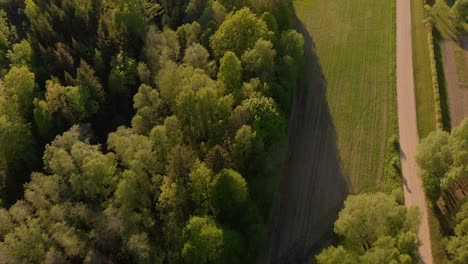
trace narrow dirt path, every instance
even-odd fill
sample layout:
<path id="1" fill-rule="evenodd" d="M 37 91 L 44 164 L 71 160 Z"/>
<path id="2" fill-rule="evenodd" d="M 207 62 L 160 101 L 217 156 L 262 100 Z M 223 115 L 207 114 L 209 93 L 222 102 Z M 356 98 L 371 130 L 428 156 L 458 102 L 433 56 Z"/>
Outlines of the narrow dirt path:
<path id="1" fill-rule="evenodd" d="M 419 233 L 419 238 L 422 243 L 419 252 L 422 262 L 428 264 L 433 264 L 431 248 L 427 206 L 421 180 L 418 174 L 418 168 L 415 159 L 416 151 L 419 140 L 417 128 L 413 70 L 412 47 L 411 18 L 410 0 L 397 0 L 397 35 L 396 39 L 397 61 L 397 90 L 398 112 L 398 118 L 401 150 L 400 153 L 404 188 L 405 204 L 408 206 L 419 206 L 421 213 L 421 223 Z"/>

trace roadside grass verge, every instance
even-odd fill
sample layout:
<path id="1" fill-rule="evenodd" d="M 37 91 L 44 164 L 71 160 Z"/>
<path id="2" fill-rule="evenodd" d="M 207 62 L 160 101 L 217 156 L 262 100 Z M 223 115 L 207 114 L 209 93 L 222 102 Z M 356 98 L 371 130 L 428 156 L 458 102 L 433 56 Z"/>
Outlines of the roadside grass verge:
<path id="1" fill-rule="evenodd" d="M 417 0 L 411 0 L 412 25 L 413 45 L 413 64 L 415 87 L 415 91 L 416 109 L 419 137 L 422 138 L 426 137 L 430 132 L 434 131 L 436 126 L 434 97 L 431 70 L 431 63 L 429 55 L 428 37 L 428 33 L 424 25 L 423 21 L 425 17 L 425 13 L 423 1 Z"/>
<path id="2" fill-rule="evenodd" d="M 390 69 L 391 75 L 391 79 L 390 86 L 394 88 L 389 90 L 389 100 L 393 103 L 389 104 L 388 111 L 387 139 L 385 153 L 383 181 L 378 184 L 385 190 L 389 192 L 402 187 L 401 176 L 400 143 L 399 145 L 398 130 L 398 120 L 396 84 L 396 41 L 395 41 L 391 51 L 393 58 Z M 396 21 L 396 1 L 391 1 L 393 4 L 392 8 L 393 12 L 393 20 Z M 396 23 L 393 24 L 392 34 L 396 37 Z"/>
<path id="3" fill-rule="evenodd" d="M 320 62 L 327 84 L 327 93 L 326 97 L 337 134 L 337 144 L 342 164 L 342 171 L 347 178 L 353 192 L 357 192 L 366 187 L 370 188 L 384 182 L 384 175 L 390 161 L 386 162 L 387 143 L 392 135 L 398 135 L 396 123 L 396 101 L 394 75 L 395 47 L 395 1 L 355 0 L 351 1 L 345 0 L 326 1 L 312 0 L 294 0 L 297 17 L 303 22 L 313 39 Z"/>

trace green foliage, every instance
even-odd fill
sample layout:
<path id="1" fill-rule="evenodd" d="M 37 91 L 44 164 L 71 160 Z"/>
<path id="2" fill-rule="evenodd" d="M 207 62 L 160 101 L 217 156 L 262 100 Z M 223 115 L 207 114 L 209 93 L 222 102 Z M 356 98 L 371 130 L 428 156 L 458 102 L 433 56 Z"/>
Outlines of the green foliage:
<path id="1" fill-rule="evenodd" d="M 169 116 L 164 121 L 164 125 L 160 125 L 155 127 L 151 130 L 150 137 L 152 144 L 156 149 L 157 155 L 160 160 L 165 160 L 167 154 L 174 146 L 182 144 L 182 133 L 179 120 L 174 116 Z"/>
<path id="2" fill-rule="evenodd" d="M 105 93 L 100 81 L 95 72 L 93 68 L 83 60 L 81 60 L 80 65 L 77 70 L 76 79 L 76 84 L 86 90 L 90 92 L 91 96 L 98 102 L 103 102 L 105 99 Z"/>
<path id="3" fill-rule="evenodd" d="M 144 51 L 148 64 L 152 69 L 153 73 L 157 73 L 167 61 L 175 61 L 179 58 L 180 54 L 180 46 L 177 33 L 170 29 L 166 28 L 160 33 L 155 26 L 150 26 L 146 34 L 145 44 Z"/>
<path id="4" fill-rule="evenodd" d="M 254 48 L 248 50 L 243 54 L 241 60 L 248 77 L 257 76 L 263 81 L 265 82 L 270 81 L 273 75 L 274 69 L 270 66 L 274 64 L 276 52 L 273 48 L 273 44 L 269 41 L 263 39 L 259 39 L 255 44 Z"/>
<path id="5" fill-rule="evenodd" d="M 353 246 L 356 251 L 361 252 L 369 250 L 372 246 L 380 237 L 388 235 L 395 236 L 404 229 L 404 225 L 406 216 L 406 207 L 397 204 L 393 197 L 380 193 L 374 194 L 364 194 L 356 196 L 350 196 L 345 202 L 345 208 L 341 211 L 338 219 L 335 224 L 335 232 L 343 237 Z M 373 210 L 367 210 L 367 208 L 373 208 Z M 418 230 L 406 230 L 415 232 Z M 369 229 L 370 225 L 373 228 Z"/>
<path id="6" fill-rule="evenodd" d="M 193 67 L 186 65 L 178 65 L 172 62 L 168 62 L 162 70 L 158 74 L 155 79 L 155 83 L 159 88 L 161 97 L 166 104 L 170 106 L 171 110 L 175 112 L 176 106 L 176 99 L 180 94 L 181 92 L 190 90 L 196 92 L 203 88 L 210 88 L 216 89 L 216 84 L 202 69 L 194 69 Z"/>
<path id="7" fill-rule="evenodd" d="M 330 246 L 324 250 L 318 255 L 316 257 L 317 263 L 322 264 L 351 264 L 358 263 L 357 259 L 358 258 L 351 253 L 353 252 L 350 252 L 345 249 L 341 246 L 336 247 L 332 246 Z"/>
<path id="8" fill-rule="evenodd" d="M 467 174 L 466 164 L 468 160 L 467 144 L 468 132 L 468 120 L 464 119 L 450 134 L 446 132 L 439 131 L 433 132 L 423 139 L 419 145 L 416 160 L 422 171 L 422 178 L 426 193 L 433 203 L 437 200 L 442 190 L 450 187 L 452 183 L 463 180 Z"/>
<path id="9" fill-rule="evenodd" d="M 254 146 L 256 138 L 256 133 L 251 127 L 247 125 L 243 125 L 236 133 L 234 139 L 232 147 L 233 151 L 233 156 L 235 163 L 238 168 L 244 169 L 245 164 L 247 164 L 251 156 L 254 152 L 255 146 Z"/>
<path id="10" fill-rule="evenodd" d="M 229 10 L 238 9 L 243 6 L 244 6 L 246 1 L 244 0 L 220 0 L 219 2 Z"/>
<path id="11" fill-rule="evenodd" d="M 210 138 L 216 140 L 217 131 L 223 125 L 223 121 L 229 117 L 233 104 L 233 100 L 231 95 L 221 97 L 215 89 L 209 87 L 205 87 L 196 92 L 192 90 L 185 90 L 177 97 L 176 104 L 176 116 L 181 122 L 183 131 L 194 140 L 199 140 L 204 141 Z"/>
<path id="12" fill-rule="evenodd" d="M 11 68 L 9 72 L 5 75 L 4 80 L 5 90 L 9 98 L 13 99 L 16 106 L 16 110 L 21 116 L 25 118 L 29 117 L 32 110 L 32 104 L 34 96 L 35 90 L 35 77 L 33 73 L 29 71 L 26 67 L 23 66 L 18 68 L 16 67 Z"/>
<path id="13" fill-rule="evenodd" d="M 220 66 L 218 75 L 218 79 L 222 81 L 225 87 L 227 88 L 228 92 L 237 95 L 240 88 L 242 84 L 242 67 L 241 62 L 233 52 L 228 51 L 223 56 L 220 61 Z"/>
<path id="14" fill-rule="evenodd" d="M 137 66 L 135 60 L 127 56 L 121 51 L 112 61 L 111 65 L 112 67 L 108 80 L 110 93 L 116 95 L 125 96 L 129 96 L 131 88 L 135 87 L 137 74 Z"/>
<path id="15" fill-rule="evenodd" d="M 201 27 L 199 23 L 195 21 L 194 23 L 188 24 L 188 23 L 181 26 L 177 28 L 177 33 L 180 45 L 182 50 L 184 50 L 188 47 L 198 43 L 201 35 Z"/>
<path id="16" fill-rule="evenodd" d="M 26 124 L 12 116 L 8 114 L 3 113 L 1 98 L 0 99 L 0 189 L 2 193 L 1 198 L 4 198 L 5 193 L 11 195 L 11 194 L 7 188 L 16 189 L 18 187 L 11 184 L 12 180 L 24 177 L 23 170 L 28 169 L 35 164 L 34 149 L 35 147 L 29 124 Z"/>
<path id="17" fill-rule="evenodd" d="M 262 19 L 267 25 L 269 30 L 274 33 L 278 33 L 279 28 L 278 23 L 276 19 L 272 14 L 268 12 L 264 12 L 262 15 Z"/>
<path id="18" fill-rule="evenodd" d="M 210 1 L 206 0 L 189 0 L 185 12 L 186 16 L 186 20 L 193 21 L 199 18 L 203 13 L 210 3 Z"/>
<path id="19" fill-rule="evenodd" d="M 7 57 L 10 61 L 11 65 L 17 67 L 22 66 L 31 67 L 32 53 L 32 49 L 30 44 L 27 40 L 23 40 L 19 43 L 13 44 L 12 49 L 7 53 Z"/>
<path id="20" fill-rule="evenodd" d="M 456 0 L 452 7 L 450 11 L 450 18 L 453 24 L 456 25 L 457 29 L 462 32 L 467 32 L 468 30 L 468 2 L 465 0 Z"/>
<path id="21" fill-rule="evenodd" d="M 230 154 L 222 147 L 218 145 L 217 145 L 210 149 L 206 155 L 205 160 L 208 166 L 214 173 L 218 173 L 219 172 L 223 169 L 227 169 L 232 167 L 232 164 Z"/>
<path id="22" fill-rule="evenodd" d="M 28 119 L 31 114 L 33 96 L 35 87 L 34 78 L 34 74 L 24 67 L 18 68 L 14 67 L 5 75 L 4 80 L 0 85 L 0 205 L 3 198 L 8 203 L 20 187 L 21 183 L 26 179 L 30 169 L 36 165 L 37 157 L 35 151 L 36 146 L 35 142 Z"/>
<path id="23" fill-rule="evenodd" d="M 25 200 L 17 203 L 10 209 L 10 217 L 16 221 L 17 225 L 13 231 L 8 234 L 0 244 L 0 251 L 5 255 L 17 261 L 39 262 L 47 257 L 49 249 L 60 248 L 60 252 L 53 256 L 61 255 L 66 258 L 83 257 L 87 246 L 87 241 L 79 234 L 79 230 L 72 225 L 73 221 L 80 221 L 79 217 L 72 219 L 78 212 L 79 208 L 86 209 L 85 203 L 93 204 L 96 209 L 102 206 L 101 202 L 107 200 L 115 187 L 115 177 L 116 165 L 113 153 L 105 155 L 100 152 L 98 146 L 89 145 L 86 136 L 85 130 L 76 126 L 46 146 L 44 157 L 45 168 L 53 175 L 47 176 L 38 172 L 32 175 L 31 182 L 26 185 Z"/>
<path id="24" fill-rule="evenodd" d="M 162 173 L 162 168 L 158 164 L 157 158 L 154 154 L 154 150 L 151 143 L 150 138 L 145 137 L 145 136 L 133 133 L 131 129 L 123 127 L 119 127 L 116 132 L 109 134 L 107 144 L 109 149 L 114 151 L 121 162 L 120 163 L 125 165 L 128 168 L 137 172 L 143 171 L 148 172 L 157 172 Z"/>
<path id="25" fill-rule="evenodd" d="M 183 62 L 188 64 L 195 68 L 203 69 L 208 75 L 212 76 L 215 72 L 215 64 L 214 62 L 209 60 L 210 55 L 206 49 L 201 45 L 197 43 L 195 43 L 187 48 L 185 51 L 185 56 L 184 54 Z"/>
<path id="26" fill-rule="evenodd" d="M 241 234 L 233 230 L 225 229 L 223 231 L 223 247 L 222 258 L 221 263 L 235 264 L 236 263 L 242 263 L 246 260 L 245 251 L 245 242 Z"/>
<path id="27" fill-rule="evenodd" d="M 284 31 L 272 9 L 247 9 L 246 5 L 258 7 L 248 1 L 174 0 L 109 0 L 17 1 L 1 4 L 6 10 L 0 12 L 0 107 L 0 263 L 244 263 L 256 259 L 266 233 L 267 208 L 258 209 L 258 198 L 250 199 L 251 192 L 261 197 L 263 190 L 250 190 L 240 170 L 249 181 L 271 181 L 257 176 L 265 174 L 266 155 L 286 132 L 284 114 L 274 101 L 279 95 L 271 92 L 270 87 L 286 90 L 281 80 L 286 73 L 276 67 L 282 56 L 294 56 L 279 42 Z M 299 42 L 283 44 L 302 49 Z"/>
<path id="28" fill-rule="evenodd" d="M 283 117 L 278 111 L 275 102 L 272 98 L 261 96 L 256 95 L 242 102 L 242 105 L 249 114 L 252 123 L 252 127 L 257 131 L 257 135 L 263 140 L 266 145 L 268 145 L 279 140 L 281 136 L 284 132 L 285 126 L 285 122 Z"/>
<path id="29" fill-rule="evenodd" d="M 451 263 L 466 263 L 468 260 L 468 253 L 467 255 L 468 249 L 468 204 L 466 201 L 456 216 L 457 224 L 455 228 L 455 235 L 445 240 L 445 248 L 449 256 Z"/>
<path id="30" fill-rule="evenodd" d="M 144 33 L 145 17 L 143 11 L 144 11 L 143 6 L 144 1 L 136 0 L 131 0 L 127 1 L 116 1 L 117 8 L 115 15 L 115 23 L 119 31 L 123 31 L 127 30 L 134 33 L 136 36 L 140 36 Z"/>
<path id="31" fill-rule="evenodd" d="M 259 38 L 269 39 L 269 32 L 266 23 L 260 19 L 247 8 L 244 8 L 229 16 L 226 19 L 212 37 L 210 41 L 214 54 L 215 58 L 220 58 L 228 51 L 234 52 L 237 56 L 241 56 L 248 48 L 253 48 Z"/>
<path id="32" fill-rule="evenodd" d="M 223 231 L 217 226 L 213 220 L 205 217 L 192 217 L 189 221 L 184 229 L 184 237 L 185 243 L 181 253 L 185 263 L 216 263 L 220 256 L 222 251 L 223 241 Z"/>
<path id="33" fill-rule="evenodd" d="M 0 65 L 4 66 L 8 65 L 7 64 L 5 56 L 7 51 L 10 47 L 12 42 L 14 39 L 16 34 L 15 29 L 10 26 L 7 19 L 7 15 L 3 9 L 1 10 L 0 11 Z"/>
<path id="34" fill-rule="evenodd" d="M 37 124 L 41 131 L 47 132 L 51 126 L 52 117 L 58 118 L 56 121 L 56 126 L 60 127 L 62 121 L 73 123 L 80 121 L 86 120 L 93 116 L 98 111 L 98 102 L 94 100 L 90 90 L 87 86 L 62 86 L 57 79 L 53 79 L 46 82 L 46 89 L 45 102 L 36 100 L 35 104 L 36 108 L 34 112 Z"/>
<path id="35" fill-rule="evenodd" d="M 434 50 L 434 43 L 432 31 L 432 27 L 428 34 L 428 41 L 430 58 L 431 66 L 432 81 L 434 97 L 435 111 L 436 129 L 441 130 L 442 130 L 443 126 L 442 114 L 439 87 L 437 68 Z"/>
<path id="36" fill-rule="evenodd" d="M 60 176 L 69 183 L 74 198 L 83 201 L 92 202 L 98 204 L 105 201 L 115 189 L 116 185 L 116 161 L 113 154 L 109 154 L 105 155 L 100 152 L 98 146 L 92 146 L 86 143 L 80 141 L 80 133 L 78 127 L 73 127 L 71 130 L 55 140 L 52 144 L 47 146 L 44 155 L 44 160 L 45 166 L 50 173 Z"/>
<path id="37" fill-rule="evenodd" d="M 130 237 L 127 243 L 128 250 L 133 253 L 132 254 L 138 263 L 150 263 L 150 252 L 151 248 L 150 248 L 148 235 L 145 233 L 141 233 L 139 234 L 135 234 Z"/>
<path id="38" fill-rule="evenodd" d="M 210 187 L 210 195 L 212 202 L 213 209 L 214 209 L 219 217 L 227 221 L 231 221 L 242 214 L 242 210 L 245 206 L 248 199 L 247 183 L 243 177 L 237 172 L 230 169 L 223 170 L 216 175 Z"/>
<path id="39" fill-rule="evenodd" d="M 189 183 L 192 201 L 197 205 L 200 215 L 205 215 L 209 212 L 210 208 L 209 190 L 213 177 L 213 172 L 207 167 L 205 163 L 196 162 L 191 171 L 189 175 L 190 178 Z"/>
<path id="40" fill-rule="evenodd" d="M 4 51 L 10 47 L 11 39 L 13 33 L 8 23 L 6 13 L 2 10 L 0 13 L 0 48 Z"/>
<path id="41" fill-rule="evenodd" d="M 345 259 L 350 263 L 417 263 L 418 259 L 417 252 L 420 244 L 417 235 L 420 215 L 418 209 L 414 207 L 408 209 L 403 205 L 398 205 L 394 198 L 390 195 L 382 193 L 375 193 L 371 194 L 364 194 L 353 196 L 349 196 L 345 202 L 345 208 L 340 212 L 338 220 L 335 223 L 335 232 L 344 239 L 343 244 L 337 247 L 330 247 L 326 249 L 316 257 L 319 263 L 339 263 Z"/>
<path id="42" fill-rule="evenodd" d="M 184 12 L 189 1 L 187 0 L 163 0 L 159 1 L 164 10 L 164 14 L 162 18 L 163 25 L 164 24 L 173 27 L 178 24 L 183 20 L 184 16 Z"/>
<path id="43" fill-rule="evenodd" d="M 293 6 L 293 1 L 271 0 L 247 0 L 249 6 L 250 6 L 259 13 L 266 12 L 272 13 L 278 22 L 280 29 L 286 30 L 295 26 L 296 20 L 296 15 L 295 10 Z"/>
<path id="44" fill-rule="evenodd" d="M 136 132 L 144 134 L 148 134 L 151 130 L 154 127 L 162 122 L 162 115 L 164 112 L 162 108 L 162 101 L 157 90 L 145 84 L 142 84 L 139 89 L 137 94 L 135 94 L 134 99 L 134 108 L 136 109 L 136 113 L 132 120 L 132 127 Z"/>
<path id="45" fill-rule="evenodd" d="M 459 37 L 466 33 L 468 28 L 467 26 L 468 18 L 468 3 L 464 0 L 459 0 L 455 1 L 451 7 L 443 0 L 436 0 L 433 6 L 426 5 L 425 8 L 427 10 L 430 17 L 429 22 L 435 24 L 435 25 L 444 38 L 451 39 L 457 42 L 460 42 Z"/>
<path id="46" fill-rule="evenodd" d="M 272 92 L 274 97 L 283 110 L 287 111 L 290 107 L 291 104 L 292 92 L 296 84 L 295 81 L 302 72 L 304 65 L 304 36 L 293 30 L 283 31 L 280 37 L 280 48 L 278 49 L 279 57 L 277 62 L 277 71 L 283 73 L 277 77 L 279 77 L 280 86 L 272 86 L 275 88 Z"/>

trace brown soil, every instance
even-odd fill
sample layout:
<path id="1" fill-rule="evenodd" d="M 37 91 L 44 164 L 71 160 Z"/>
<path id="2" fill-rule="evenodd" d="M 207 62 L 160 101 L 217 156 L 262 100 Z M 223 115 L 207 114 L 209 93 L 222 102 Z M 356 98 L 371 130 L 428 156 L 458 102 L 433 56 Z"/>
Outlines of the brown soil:
<path id="1" fill-rule="evenodd" d="M 466 117 L 468 117 L 468 89 L 463 89 L 459 84 L 459 79 L 456 66 L 454 50 L 454 43 L 448 40 L 444 40 L 442 44 L 442 49 L 444 65 L 444 72 L 446 81 L 446 85 L 450 115 L 451 126 L 455 127 Z M 465 38 L 463 41 L 465 52 L 465 60 L 468 64 L 468 40 Z"/>
<path id="2" fill-rule="evenodd" d="M 330 114 L 326 98 L 326 82 L 313 47 L 315 47 L 312 39 L 304 26 L 300 24 L 297 29 L 305 36 L 305 57 L 306 61 L 305 72 L 295 92 L 289 127 L 289 144 L 287 158 L 284 166 L 279 188 L 272 211 L 268 234 L 268 241 L 265 259 L 267 263 L 308 263 L 311 255 L 321 249 L 327 241 L 326 234 L 330 234 L 339 211 L 348 192 L 347 184 L 342 173 L 336 143 L 335 129 Z"/>

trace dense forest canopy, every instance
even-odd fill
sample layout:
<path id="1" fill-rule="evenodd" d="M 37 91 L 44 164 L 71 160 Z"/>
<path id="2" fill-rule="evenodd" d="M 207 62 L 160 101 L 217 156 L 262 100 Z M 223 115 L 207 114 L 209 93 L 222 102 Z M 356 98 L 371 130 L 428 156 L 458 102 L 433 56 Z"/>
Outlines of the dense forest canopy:
<path id="1" fill-rule="evenodd" d="M 291 29 L 294 19 L 290 1 L 274 0 L 47 0 L 1 0 L 0 25 L 0 263 L 241 263 L 255 261 L 266 233 L 265 226 L 268 210 L 264 196 L 254 195 L 250 183 L 258 179 L 269 179 L 266 154 L 285 134 L 292 92 L 303 65 L 303 36 Z"/>

